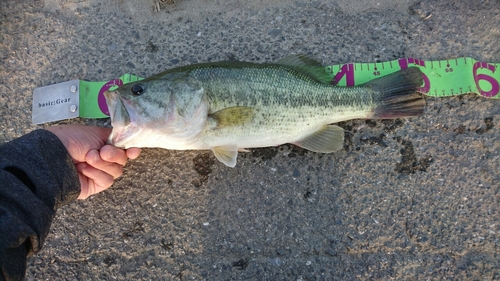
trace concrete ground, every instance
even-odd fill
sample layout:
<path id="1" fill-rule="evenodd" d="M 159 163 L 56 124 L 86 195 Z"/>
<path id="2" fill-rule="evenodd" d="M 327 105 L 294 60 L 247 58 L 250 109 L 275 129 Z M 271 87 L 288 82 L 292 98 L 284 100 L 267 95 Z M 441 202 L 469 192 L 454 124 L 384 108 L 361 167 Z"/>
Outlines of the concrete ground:
<path id="1" fill-rule="evenodd" d="M 74 203 L 59 210 L 43 250 L 28 261 L 27 280 L 482 280 L 500 280 L 500 101 L 470 95 L 448 98 L 427 98 L 426 112 L 422 117 L 396 120 L 355 120 L 341 123 L 347 137 L 344 149 L 332 154 L 316 154 L 290 145 L 261 149 L 239 156 L 237 168 L 229 168 L 218 162 L 210 152 L 176 151 L 146 149 L 140 158 L 130 163 L 112 188 L 87 200 Z M 468 56 L 487 62 L 500 62 L 500 3 L 494 0 L 474 1 L 404 1 L 392 0 L 358 1 L 229 0 L 225 1 L 177 0 L 174 5 L 162 4 L 159 12 L 154 11 L 154 0 L 2 0 L 0 14 L 0 142 L 5 142 L 40 127 L 31 124 L 31 96 L 34 88 L 75 79 L 102 81 L 115 78 L 125 73 L 148 76 L 169 68 L 192 63 L 233 59 L 258 62 L 272 62 L 291 54 L 308 54 L 328 65 L 340 63 L 385 61 L 403 57 L 437 60 Z M 109 121 L 74 119 L 66 122 L 109 126 Z"/>

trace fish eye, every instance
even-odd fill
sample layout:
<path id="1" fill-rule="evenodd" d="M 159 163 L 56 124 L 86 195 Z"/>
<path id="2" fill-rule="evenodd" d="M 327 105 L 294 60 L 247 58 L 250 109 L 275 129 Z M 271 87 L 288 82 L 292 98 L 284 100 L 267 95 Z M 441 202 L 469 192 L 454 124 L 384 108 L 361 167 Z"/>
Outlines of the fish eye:
<path id="1" fill-rule="evenodd" d="M 145 88 L 143 84 L 139 83 L 137 83 L 133 85 L 131 89 L 132 94 L 136 96 L 139 96 L 143 94 Z"/>

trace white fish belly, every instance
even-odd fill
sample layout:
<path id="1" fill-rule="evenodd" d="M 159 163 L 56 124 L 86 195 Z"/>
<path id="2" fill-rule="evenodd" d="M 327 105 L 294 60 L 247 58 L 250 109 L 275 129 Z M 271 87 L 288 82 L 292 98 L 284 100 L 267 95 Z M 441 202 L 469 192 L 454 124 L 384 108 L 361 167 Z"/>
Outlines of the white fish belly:
<path id="1" fill-rule="evenodd" d="M 371 109 L 347 108 L 337 109 L 335 113 L 330 109 L 327 113 L 323 109 L 313 108 L 304 111 L 282 108 L 276 108 L 274 113 L 266 113 L 256 117 L 252 122 L 245 124 L 232 127 L 222 128 L 208 129 L 203 132 L 198 142 L 200 149 L 208 149 L 219 146 L 235 145 L 239 148 L 252 148 L 274 146 L 280 145 L 286 143 L 293 143 L 301 140 L 311 135 L 319 130 L 325 125 L 352 119 L 363 118 L 367 118 L 371 113 Z"/>

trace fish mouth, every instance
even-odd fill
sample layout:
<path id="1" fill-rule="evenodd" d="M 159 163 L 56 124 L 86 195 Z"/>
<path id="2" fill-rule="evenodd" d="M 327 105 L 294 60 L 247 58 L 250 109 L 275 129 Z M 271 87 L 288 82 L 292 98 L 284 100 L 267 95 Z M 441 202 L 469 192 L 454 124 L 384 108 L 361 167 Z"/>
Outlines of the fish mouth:
<path id="1" fill-rule="evenodd" d="M 136 127 L 131 121 L 130 112 L 131 112 L 127 102 L 123 101 L 118 92 L 114 91 L 106 91 L 104 94 L 109 111 L 111 119 L 111 124 L 113 128 L 111 133 L 108 138 L 108 144 L 110 144 L 120 148 L 127 148 L 131 147 L 128 143 L 132 136 L 137 133 Z"/>

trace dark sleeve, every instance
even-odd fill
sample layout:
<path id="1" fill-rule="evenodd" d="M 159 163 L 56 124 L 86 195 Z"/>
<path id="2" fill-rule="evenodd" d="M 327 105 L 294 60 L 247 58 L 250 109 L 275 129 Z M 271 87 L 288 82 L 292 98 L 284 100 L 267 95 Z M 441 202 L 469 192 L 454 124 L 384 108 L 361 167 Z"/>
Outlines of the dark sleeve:
<path id="1" fill-rule="evenodd" d="M 0 280 L 20 280 L 24 278 L 26 267 L 26 258 L 39 251 L 49 231 L 52 220 L 58 208 L 75 200 L 80 194 L 80 185 L 78 175 L 75 166 L 65 148 L 58 138 L 50 132 L 45 130 L 36 130 L 20 138 L 0 146 L 0 265 L 1 269 Z"/>

